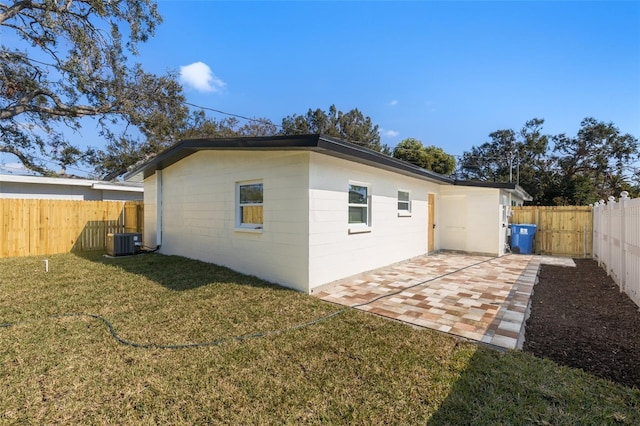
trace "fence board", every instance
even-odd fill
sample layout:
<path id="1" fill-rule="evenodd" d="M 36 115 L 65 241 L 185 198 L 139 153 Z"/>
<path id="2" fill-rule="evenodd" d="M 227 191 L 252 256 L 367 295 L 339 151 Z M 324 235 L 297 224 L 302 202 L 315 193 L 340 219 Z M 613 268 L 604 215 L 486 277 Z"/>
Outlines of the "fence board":
<path id="1" fill-rule="evenodd" d="M 633 199 L 621 198 L 616 203 L 612 196 L 610 200 L 606 205 L 598 204 L 594 209 L 594 257 L 620 287 L 636 304 L 640 307 L 640 198 Z"/>
<path id="2" fill-rule="evenodd" d="M 537 225 L 536 235 L 534 239 L 534 253 L 558 256 L 583 257 L 591 257 L 593 252 L 593 219 L 592 208 L 588 206 L 521 206 L 513 207 L 510 222 L 514 224 L 533 224 Z"/>
<path id="3" fill-rule="evenodd" d="M 143 201 L 87 201 L 28 199 L 0 199 L 0 257 L 12 257 L 61 253 L 72 251 L 106 250 L 106 233 L 129 232 L 143 232 Z"/>
<path id="4" fill-rule="evenodd" d="M 125 203 L 125 209 L 124 228 L 125 232 L 135 232 L 144 233 L 143 221 L 144 223 L 144 206 L 143 202 L 138 202 L 134 203 Z"/>

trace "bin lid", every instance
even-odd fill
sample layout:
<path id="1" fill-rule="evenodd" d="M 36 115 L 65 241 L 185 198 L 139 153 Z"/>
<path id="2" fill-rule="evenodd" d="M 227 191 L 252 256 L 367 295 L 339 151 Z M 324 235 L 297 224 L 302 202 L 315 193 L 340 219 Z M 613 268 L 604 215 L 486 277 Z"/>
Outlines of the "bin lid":
<path id="1" fill-rule="evenodd" d="M 536 233 L 537 225 L 533 224 L 511 224 L 512 229 L 512 233 L 523 235 L 533 235 Z"/>

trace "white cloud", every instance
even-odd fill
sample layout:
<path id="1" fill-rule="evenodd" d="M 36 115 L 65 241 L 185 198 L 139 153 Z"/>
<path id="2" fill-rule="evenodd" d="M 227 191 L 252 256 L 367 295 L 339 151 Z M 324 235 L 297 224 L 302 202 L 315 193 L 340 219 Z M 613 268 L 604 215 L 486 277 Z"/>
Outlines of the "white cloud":
<path id="1" fill-rule="evenodd" d="M 397 106 L 399 102 L 398 100 L 393 100 L 389 102 L 389 105 L 392 106 Z"/>
<path id="2" fill-rule="evenodd" d="M 180 81 L 185 85 L 202 92 L 218 92 L 227 84 L 214 75 L 210 67 L 206 64 L 202 62 L 195 62 L 185 66 L 180 66 Z"/>
<path id="3" fill-rule="evenodd" d="M 392 138 L 396 137 L 400 134 L 398 131 L 392 130 L 386 130 L 382 129 L 381 131 L 383 136 Z"/>

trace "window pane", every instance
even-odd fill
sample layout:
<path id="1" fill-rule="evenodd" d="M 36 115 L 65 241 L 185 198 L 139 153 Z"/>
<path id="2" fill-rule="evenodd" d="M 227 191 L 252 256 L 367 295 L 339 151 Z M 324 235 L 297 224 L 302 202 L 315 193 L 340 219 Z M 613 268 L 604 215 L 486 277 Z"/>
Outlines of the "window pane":
<path id="1" fill-rule="evenodd" d="M 409 193 L 404 191 L 398 191 L 398 201 L 403 201 L 408 202 L 409 200 Z"/>
<path id="2" fill-rule="evenodd" d="M 239 192 L 240 190 L 240 204 L 259 203 L 263 203 L 263 184 L 259 183 L 254 184 L 240 185 Z"/>
<path id="3" fill-rule="evenodd" d="M 349 223 L 367 223 L 367 208 L 365 207 L 349 207 Z"/>
<path id="4" fill-rule="evenodd" d="M 240 206 L 242 221 L 243 224 L 263 224 L 263 206 L 244 206 L 246 207 Z"/>
<path id="5" fill-rule="evenodd" d="M 400 202 L 399 200 L 398 205 L 398 210 L 407 211 L 409 211 L 409 202 Z"/>
<path id="6" fill-rule="evenodd" d="M 349 204 L 367 204 L 367 187 L 354 185 L 349 185 Z"/>

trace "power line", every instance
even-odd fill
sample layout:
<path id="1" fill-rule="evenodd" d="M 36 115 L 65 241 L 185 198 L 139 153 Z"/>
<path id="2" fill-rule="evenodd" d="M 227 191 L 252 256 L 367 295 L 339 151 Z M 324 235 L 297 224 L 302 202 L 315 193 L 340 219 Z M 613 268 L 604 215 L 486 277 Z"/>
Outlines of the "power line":
<path id="1" fill-rule="evenodd" d="M 29 169 L 12 171 L 11 169 L 7 167 L 7 163 L 3 160 L 0 164 L 0 168 L 2 168 L 10 173 L 21 173 L 25 172 L 30 173 L 37 173 Z M 83 173 L 88 175 L 92 172 L 90 171 L 82 169 L 72 166 L 64 166 L 64 170 L 71 170 Z M 46 163 L 56 165 L 60 165 L 59 163 L 53 160 L 43 158 L 37 156 L 33 156 L 33 158 Z M 6 153 L 9 154 L 11 153 Z"/>
<path id="2" fill-rule="evenodd" d="M 188 102 L 182 102 L 186 105 L 190 106 L 204 110 L 210 111 L 229 116 L 259 123 L 268 125 L 272 125 L 279 128 L 283 129 L 283 126 L 274 123 L 270 121 L 247 117 L 242 115 L 227 112 L 217 109 L 209 107 L 206 107 Z"/>
<path id="3" fill-rule="evenodd" d="M 279 128 L 284 128 L 280 125 L 269 121 L 248 117 L 243 115 L 232 113 L 209 107 L 207 107 L 184 101 L 183 104 L 186 105 L 204 110 L 210 111 L 229 116 L 242 119 L 267 125 L 272 125 Z M 69 72 L 66 68 L 59 64 L 55 64 L 49 63 L 35 59 L 31 58 L 26 55 L 16 51 L 17 52 L 4 52 L 4 56 L 14 55 L 22 58 L 28 62 L 32 62 L 64 71 Z"/>

